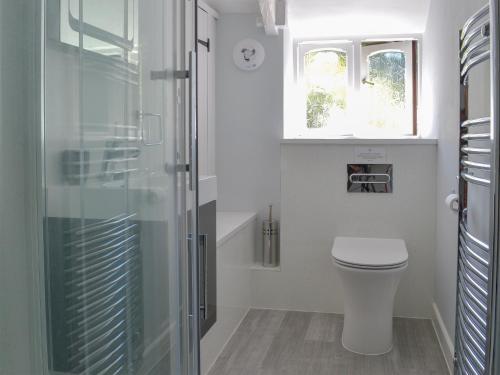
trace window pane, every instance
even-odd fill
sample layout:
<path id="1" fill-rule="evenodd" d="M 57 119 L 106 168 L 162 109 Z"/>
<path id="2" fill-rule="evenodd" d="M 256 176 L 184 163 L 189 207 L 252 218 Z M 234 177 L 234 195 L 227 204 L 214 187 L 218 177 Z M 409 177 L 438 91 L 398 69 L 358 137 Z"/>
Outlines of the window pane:
<path id="1" fill-rule="evenodd" d="M 323 128 L 329 126 L 333 126 L 341 122 L 345 121 L 347 101 L 348 80 L 347 61 L 347 52 L 335 49 L 319 49 L 307 52 L 304 56 L 304 71 L 303 76 L 305 85 L 307 105 L 307 128 Z"/>
<path id="2" fill-rule="evenodd" d="M 397 50 L 381 50 L 368 55 L 366 63 L 366 75 L 363 81 L 363 107 L 366 117 L 365 124 L 372 133 L 395 135 L 407 135 L 412 133 L 412 115 L 413 105 L 410 88 L 412 83 L 407 81 L 412 75 L 407 72 L 408 63 L 407 59 L 410 58 L 405 51 Z"/>

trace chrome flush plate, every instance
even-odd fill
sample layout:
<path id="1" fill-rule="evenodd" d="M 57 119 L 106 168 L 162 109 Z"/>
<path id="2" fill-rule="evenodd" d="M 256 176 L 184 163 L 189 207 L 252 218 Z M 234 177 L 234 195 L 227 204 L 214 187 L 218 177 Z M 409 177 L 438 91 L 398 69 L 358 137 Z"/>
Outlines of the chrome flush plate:
<path id="1" fill-rule="evenodd" d="M 347 192 L 354 193 L 393 193 L 393 164 L 347 164 Z"/>

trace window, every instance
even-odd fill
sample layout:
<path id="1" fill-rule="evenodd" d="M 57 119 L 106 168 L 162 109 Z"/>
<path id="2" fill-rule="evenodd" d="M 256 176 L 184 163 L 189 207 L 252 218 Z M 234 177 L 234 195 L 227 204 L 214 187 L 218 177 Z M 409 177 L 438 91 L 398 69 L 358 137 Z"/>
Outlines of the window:
<path id="1" fill-rule="evenodd" d="M 340 122 L 345 121 L 347 102 L 348 81 L 347 62 L 347 54 L 344 50 L 329 48 L 311 50 L 304 55 L 304 70 L 303 77 L 306 90 L 307 128 L 322 128 Z"/>
<path id="2" fill-rule="evenodd" d="M 413 83 L 413 42 L 383 42 L 361 43 L 361 94 L 364 118 L 360 123 L 363 134 L 398 135 L 416 135 L 414 120 Z"/>
<path id="3" fill-rule="evenodd" d="M 364 41 L 315 43 L 303 42 L 298 44 L 299 73 L 298 78 L 303 115 L 303 124 L 298 130 L 298 137 L 321 138 L 344 136 L 353 136 L 371 138 L 412 136 L 417 134 L 416 122 L 417 98 L 417 42 L 410 40 L 405 41 Z"/>

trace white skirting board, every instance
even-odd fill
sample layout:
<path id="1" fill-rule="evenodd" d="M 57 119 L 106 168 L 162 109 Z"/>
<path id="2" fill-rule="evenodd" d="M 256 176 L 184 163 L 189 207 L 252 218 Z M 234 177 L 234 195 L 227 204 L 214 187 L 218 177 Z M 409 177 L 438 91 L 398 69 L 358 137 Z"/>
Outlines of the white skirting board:
<path id="1" fill-rule="evenodd" d="M 445 358 L 446 363 L 448 367 L 450 374 L 453 374 L 453 368 L 454 346 L 453 341 L 448 332 L 442 319 L 438 306 L 434 303 L 432 304 L 433 310 L 433 317 L 432 321 L 442 351 Z"/>

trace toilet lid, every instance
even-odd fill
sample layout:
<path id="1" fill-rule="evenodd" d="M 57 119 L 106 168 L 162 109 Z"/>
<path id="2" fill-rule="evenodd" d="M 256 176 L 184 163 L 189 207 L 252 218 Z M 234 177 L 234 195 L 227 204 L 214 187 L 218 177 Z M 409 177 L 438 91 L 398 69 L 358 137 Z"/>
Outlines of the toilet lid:
<path id="1" fill-rule="evenodd" d="M 350 265 L 361 268 L 390 268 L 399 265 L 405 264 L 408 260 L 408 254 L 404 240 L 398 239 L 355 238 L 353 237 L 337 237 L 334 242 L 332 250 L 332 256 L 337 262 L 343 265 Z"/>

